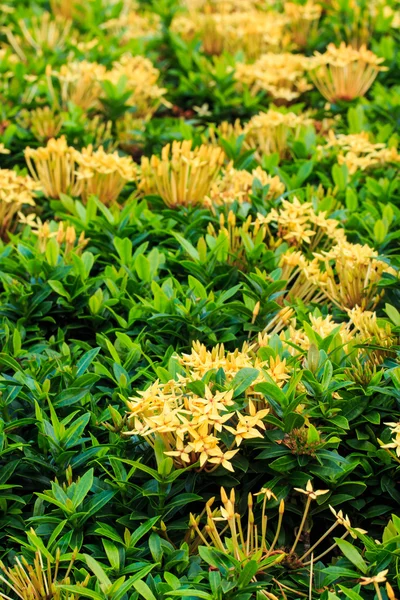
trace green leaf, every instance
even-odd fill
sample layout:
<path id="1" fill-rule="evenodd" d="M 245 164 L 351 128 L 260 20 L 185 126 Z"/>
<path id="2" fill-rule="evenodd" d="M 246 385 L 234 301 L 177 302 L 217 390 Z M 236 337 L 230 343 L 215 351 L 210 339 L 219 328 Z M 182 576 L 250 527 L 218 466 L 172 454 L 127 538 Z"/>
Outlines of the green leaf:
<path id="1" fill-rule="evenodd" d="M 95 347 L 84 354 L 79 360 L 76 365 L 77 368 L 76 375 L 78 377 L 85 373 L 94 359 L 100 351 L 100 347 Z"/>
<path id="2" fill-rule="evenodd" d="M 118 548 L 110 540 L 106 539 L 101 539 L 108 559 L 112 568 L 118 572 L 120 568 L 120 556 Z"/>
<path id="3" fill-rule="evenodd" d="M 141 254 L 136 257 L 135 264 L 135 269 L 138 275 L 141 280 L 148 283 L 151 282 L 152 278 L 151 274 L 150 263 L 147 257 Z"/>
<path id="4" fill-rule="evenodd" d="M 200 257 L 199 253 L 193 245 L 188 241 L 182 235 L 177 233 L 173 233 L 174 236 L 184 249 L 190 257 L 194 260 L 198 262 L 200 261 Z"/>
<path id="5" fill-rule="evenodd" d="M 362 596 L 359 595 L 354 589 L 350 589 L 344 586 L 339 584 L 339 587 L 344 594 L 351 600 L 363 600 Z"/>
<path id="6" fill-rule="evenodd" d="M 234 389 L 234 397 L 237 397 L 243 394 L 245 391 L 259 375 L 258 369 L 251 368 L 247 368 L 240 369 L 236 374 L 230 384 L 230 389 Z"/>
<path id="7" fill-rule="evenodd" d="M 138 581 L 133 582 L 133 586 L 138 593 L 146 600 L 157 600 L 147 584 L 143 581 L 142 580 L 138 580 Z"/>
<path id="8" fill-rule="evenodd" d="M 76 585 L 66 585 L 63 584 L 55 586 L 59 589 L 70 592 L 76 596 L 74 597 L 82 597 L 89 598 L 93 600 L 104 600 L 104 596 L 99 593 L 84 587 Z"/>
<path id="9" fill-rule="evenodd" d="M 24 372 L 22 368 L 18 362 L 15 359 L 8 355 L 4 353 L 0 353 L 0 366 L 4 366 L 17 372 L 19 371 L 23 373 Z"/>
<path id="10" fill-rule="evenodd" d="M 242 588 L 248 585 L 256 574 L 258 570 L 258 562 L 255 560 L 250 560 L 241 571 L 238 581 L 238 588 Z"/>
<path id="11" fill-rule="evenodd" d="M 130 548 L 134 548 L 137 543 L 147 532 L 151 530 L 160 518 L 161 517 L 157 516 L 149 519 L 144 523 L 139 526 L 139 527 L 135 529 L 131 536 L 130 541 L 130 545 L 129 543 Z"/>
<path id="12" fill-rule="evenodd" d="M 86 497 L 91 488 L 93 484 L 93 475 L 94 471 L 95 470 L 91 469 L 86 472 L 76 484 L 76 486 L 72 500 L 75 509 L 81 504 Z"/>
<path id="13" fill-rule="evenodd" d="M 400 327 L 400 313 L 395 307 L 391 305 L 386 303 L 385 305 L 385 309 L 384 309 L 389 318 L 394 324 L 396 327 Z"/>
<path id="14" fill-rule="evenodd" d="M 61 282 L 56 280 L 48 280 L 48 283 L 53 290 L 54 291 L 61 296 L 67 298 L 69 302 L 71 301 L 71 297 L 70 295 L 65 289 Z"/>
<path id="15" fill-rule="evenodd" d="M 335 540 L 338 545 L 340 549 L 349 561 L 355 566 L 364 574 L 366 574 L 368 570 L 368 567 L 364 560 L 359 552 L 353 544 L 345 540 L 339 538 L 335 538 Z"/>
<path id="16" fill-rule="evenodd" d="M 112 583 L 106 574 L 103 569 L 95 559 L 89 555 L 83 554 L 87 565 L 96 577 L 101 585 L 103 585 L 107 587 L 111 587 Z"/>
<path id="17" fill-rule="evenodd" d="M 173 591 L 167 592 L 166 593 L 167 596 L 189 597 L 196 598 L 200 598 L 204 600 L 214 600 L 214 597 L 210 594 L 204 591 L 196 589 L 181 589 Z"/>

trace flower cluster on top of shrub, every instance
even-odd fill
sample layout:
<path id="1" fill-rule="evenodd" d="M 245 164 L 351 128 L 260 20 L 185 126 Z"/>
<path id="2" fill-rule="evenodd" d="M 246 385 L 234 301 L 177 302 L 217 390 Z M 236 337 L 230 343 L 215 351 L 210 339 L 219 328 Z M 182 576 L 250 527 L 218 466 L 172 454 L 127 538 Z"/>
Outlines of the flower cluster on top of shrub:
<path id="1" fill-rule="evenodd" d="M 397 0 L 87 0 L 1 0 L 0 22 L 0 597 L 9 600 L 168 600 L 175 597 L 193 600 L 394 600 L 400 597 L 400 253 L 400 83 L 400 6 Z"/>

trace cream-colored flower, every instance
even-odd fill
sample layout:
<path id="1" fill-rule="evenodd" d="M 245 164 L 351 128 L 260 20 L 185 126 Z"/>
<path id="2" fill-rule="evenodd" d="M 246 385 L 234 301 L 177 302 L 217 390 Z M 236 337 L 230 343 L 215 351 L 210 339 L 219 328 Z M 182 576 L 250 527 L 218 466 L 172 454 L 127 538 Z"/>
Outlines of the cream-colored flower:
<path id="1" fill-rule="evenodd" d="M 307 484 L 306 485 L 306 489 L 298 488 L 294 488 L 294 490 L 306 495 L 312 500 L 316 500 L 318 496 L 320 496 L 329 493 L 329 490 L 314 490 L 312 484 L 311 480 L 308 480 Z"/>
<path id="2" fill-rule="evenodd" d="M 387 69 L 381 65 L 385 58 L 379 58 L 364 45 L 357 49 L 342 42 L 338 48 L 333 43 L 329 44 L 325 53 L 321 54 L 316 52 L 312 60 L 309 73 L 312 80 L 322 95 L 330 102 L 335 102 L 341 100 L 350 100 L 354 98 L 364 96 L 372 84 L 379 72 Z"/>
<path id="3" fill-rule="evenodd" d="M 385 583 L 386 581 L 386 576 L 389 571 L 388 569 L 387 569 L 380 572 L 376 575 L 370 577 L 366 577 L 364 576 L 360 577 L 360 584 L 363 585 L 368 585 L 377 583 Z"/>

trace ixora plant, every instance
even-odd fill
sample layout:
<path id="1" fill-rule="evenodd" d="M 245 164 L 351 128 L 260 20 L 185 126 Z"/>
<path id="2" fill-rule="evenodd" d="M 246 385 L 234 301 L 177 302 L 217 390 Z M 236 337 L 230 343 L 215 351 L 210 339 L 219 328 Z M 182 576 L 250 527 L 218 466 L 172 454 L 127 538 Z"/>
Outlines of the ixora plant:
<path id="1" fill-rule="evenodd" d="M 0 600 L 400 600 L 400 277 L 399 236 L 400 8 L 397 0 L 94 0 L 0 0 Z"/>

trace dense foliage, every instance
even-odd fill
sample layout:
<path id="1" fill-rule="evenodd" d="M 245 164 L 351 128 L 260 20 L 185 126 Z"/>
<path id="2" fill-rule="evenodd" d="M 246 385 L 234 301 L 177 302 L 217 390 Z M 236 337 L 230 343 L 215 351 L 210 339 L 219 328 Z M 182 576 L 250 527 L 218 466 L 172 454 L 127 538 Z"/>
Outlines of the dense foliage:
<path id="1" fill-rule="evenodd" d="M 400 324 L 399 241 L 400 10 L 397 2 L 340 0 L 285 2 L 281 0 L 4 0 L 1 6 L 0 87 L 0 461 L 0 597 L 27 600 L 166 600 L 174 597 L 195 600 L 395 599 L 400 586 L 400 491 L 398 485 L 400 457 Z"/>

